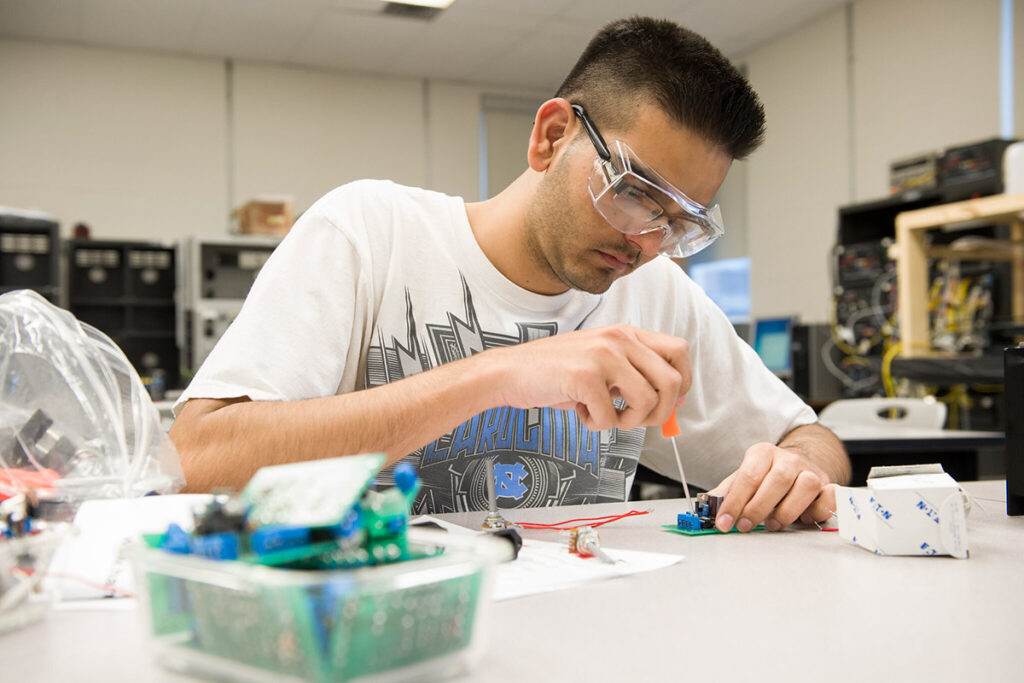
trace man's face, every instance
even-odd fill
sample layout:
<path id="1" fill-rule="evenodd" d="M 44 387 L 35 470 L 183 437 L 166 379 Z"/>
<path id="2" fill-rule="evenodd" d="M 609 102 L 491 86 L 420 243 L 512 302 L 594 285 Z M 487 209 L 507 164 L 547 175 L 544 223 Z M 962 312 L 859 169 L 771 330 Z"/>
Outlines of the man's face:
<path id="1" fill-rule="evenodd" d="M 541 181 L 534 201 L 527 216 L 526 233 L 530 253 L 545 291 L 553 293 L 573 288 L 593 293 L 602 293 L 617 279 L 632 272 L 657 256 L 661 238 L 660 231 L 639 235 L 627 235 L 615 229 L 595 209 L 588 191 L 588 180 L 597 152 L 586 135 L 577 135 L 556 155 Z M 624 131 L 603 128 L 600 121 L 595 121 L 608 143 L 617 138 L 628 144 L 645 163 L 693 199 L 705 205 L 709 205 L 732 163 L 727 153 L 712 146 L 685 128 L 676 124 L 655 105 L 640 105 L 632 128 Z"/>

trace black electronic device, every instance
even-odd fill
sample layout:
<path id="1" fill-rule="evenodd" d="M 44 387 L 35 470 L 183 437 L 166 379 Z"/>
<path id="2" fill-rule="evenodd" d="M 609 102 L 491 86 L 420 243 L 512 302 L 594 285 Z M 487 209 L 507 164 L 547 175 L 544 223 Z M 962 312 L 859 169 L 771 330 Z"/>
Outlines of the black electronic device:
<path id="1" fill-rule="evenodd" d="M 830 326 L 826 324 L 801 324 L 793 326 L 792 351 L 792 389 L 805 401 L 815 403 L 832 401 L 843 397 L 842 384 L 836 375 L 828 370 L 823 354 L 829 354 L 829 358 L 834 364 L 836 356 L 840 355 L 831 342 Z"/>
<path id="2" fill-rule="evenodd" d="M 1004 376 L 1005 390 L 1003 395 L 1006 423 L 1005 443 L 1006 459 L 1006 486 L 1007 514 L 1016 516 L 1024 514 L 1024 344 L 1004 350 Z"/>
<path id="3" fill-rule="evenodd" d="M 0 212 L 0 294 L 19 289 L 33 289 L 53 303 L 60 304 L 60 270 L 58 222 L 39 216 Z"/>
<path id="4" fill-rule="evenodd" d="M 259 271 L 268 259 L 274 248 L 274 244 L 253 244 L 240 241 L 236 243 L 228 242 L 201 242 L 199 256 L 201 273 L 200 298 L 211 299 L 245 299 Z"/>
<path id="5" fill-rule="evenodd" d="M 117 241 L 70 240 L 67 247 L 68 293 L 68 309 L 80 320 L 100 329 L 115 341 L 141 376 L 148 377 L 159 374 L 163 377 L 165 388 L 177 388 L 180 384 L 180 353 L 177 340 L 177 317 L 175 296 L 177 285 L 177 246 L 165 243 Z"/>
<path id="6" fill-rule="evenodd" d="M 840 207 L 838 214 L 837 237 L 832 256 L 834 337 L 842 355 L 836 362 L 850 381 L 844 381 L 843 395 L 850 397 L 873 396 L 884 391 L 881 370 L 885 355 L 899 340 L 897 329 L 898 291 L 895 262 L 889 258 L 888 252 L 895 239 L 895 217 L 903 212 L 1000 193 L 1003 187 L 1000 159 L 1007 142 L 998 140 L 950 148 L 939 157 L 936 183 L 920 182 L 911 187 L 900 187 L 901 193 L 883 199 Z M 1006 264 L 987 262 L 958 262 L 953 267 L 933 260 L 929 279 L 932 285 L 955 281 L 984 285 L 991 296 L 992 310 L 987 316 L 999 323 L 1009 311 L 1009 269 Z M 933 246 L 946 245 L 962 237 L 1008 239 L 1006 227 L 989 225 L 956 232 L 933 231 L 930 235 Z M 950 345 L 974 351 L 989 335 L 990 327 L 985 320 L 975 332 L 950 340 Z M 894 163 L 901 169 L 915 172 L 918 179 L 927 175 L 930 155 L 921 155 L 904 169 L 902 161 Z M 990 283 L 982 282 L 980 275 L 991 272 Z"/>
<path id="7" fill-rule="evenodd" d="M 1002 161 L 1005 150 L 1014 140 L 996 138 L 945 149 L 938 164 L 938 186 L 945 188 L 952 188 L 963 185 L 981 182 L 995 182 L 999 186 L 996 192 L 1002 192 Z"/>

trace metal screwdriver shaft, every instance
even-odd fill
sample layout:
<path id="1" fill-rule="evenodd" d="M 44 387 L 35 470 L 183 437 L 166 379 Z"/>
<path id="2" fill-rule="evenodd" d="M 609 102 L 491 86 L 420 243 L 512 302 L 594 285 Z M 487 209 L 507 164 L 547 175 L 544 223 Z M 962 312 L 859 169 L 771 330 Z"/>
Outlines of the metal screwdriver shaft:
<path id="1" fill-rule="evenodd" d="M 675 438 L 681 431 L 678 425 L 674 408 L 671 416 L 662 426 L 662 433 L 664 437 L 669 439 L 671 442 L 680 476 L 680 481 L 683 488 L 687 503 L 687 507 L 690 512 L 694 511 L 692 501 Z"/>

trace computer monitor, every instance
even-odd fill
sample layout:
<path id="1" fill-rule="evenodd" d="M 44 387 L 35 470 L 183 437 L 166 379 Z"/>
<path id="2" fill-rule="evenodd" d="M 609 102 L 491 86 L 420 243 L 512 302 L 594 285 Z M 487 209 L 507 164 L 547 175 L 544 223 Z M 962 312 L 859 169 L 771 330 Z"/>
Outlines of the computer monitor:
<path id="1" fill-rule="evenodd" d="M 788 378 L 792 376 L 793 364 L 793 329 L 794 319 L 790 317 L 771 319 L 760 319 L 755 321 L 754 326 L 753 343 L 754 349 L 767 367 L 779 377 Z"/>
<path id="2" fill-rule="evenodd" d="M 751 261 L 749 257 L 741 257 L 689 264 L 688 274 L 729 318 L 732 323 L 749 323 L 751 303 L 750 280 L 750 267 Z"/>

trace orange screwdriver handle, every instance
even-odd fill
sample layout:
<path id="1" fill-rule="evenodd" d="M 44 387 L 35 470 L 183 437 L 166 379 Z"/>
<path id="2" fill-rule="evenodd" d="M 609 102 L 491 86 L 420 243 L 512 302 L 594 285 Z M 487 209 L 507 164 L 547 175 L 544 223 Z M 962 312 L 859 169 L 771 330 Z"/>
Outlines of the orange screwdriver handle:
<path id="1" fill-rule="evenodd" d="M 663 437 L 667 438 L 671 438 L 681 434 L 681 430 L 677 423 L 675 410 L 674 408 L 668 420 L 663 424 L 661 429 Z"/>

